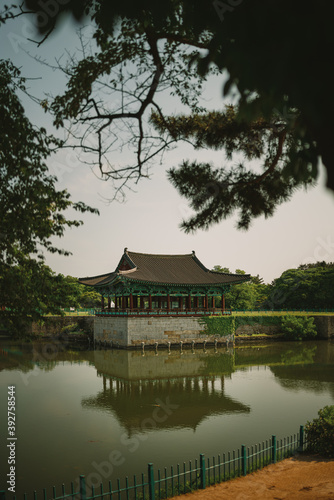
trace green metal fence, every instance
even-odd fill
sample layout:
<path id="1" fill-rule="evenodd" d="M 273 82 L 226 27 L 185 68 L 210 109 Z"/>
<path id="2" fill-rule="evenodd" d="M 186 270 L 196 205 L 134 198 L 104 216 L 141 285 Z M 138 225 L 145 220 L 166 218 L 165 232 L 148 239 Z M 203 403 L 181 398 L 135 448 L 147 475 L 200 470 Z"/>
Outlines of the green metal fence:
<path id="1" fill-rule="evenodd" d="M 45 500 L 93 500 L 97 499 L 104 500 L 161 500 L 207 487 L 236 477 L 243 476 L 290 456 L 297 451 L 303 451 L 306 445 L 304 434 L 304 427 L 300 426 L 300 432 L 280 440 L 274 435 L 269 439 L 251 447 L 242 446 L 238 449 L 216 457 L 205 459 L 204 454 L 200 454 L 199 459 L 173 467 L 154 470 L 153 464 L 149 462 L 146 474 L 142 473 L 139 477 L 134 474 L 132 482 L 127 476 L 122 483 L 118 478 L 116 484 L 109 481 L 106 487 L 101 483 L 98 488 L 88 485 L 84 475 L 80 476 L 79 487 L 76 491 L 72 482 L 67 493 L 63 483 L 60 494 L 53 486 L 51 496 L 44 488 L 40 497 L 35 490 L 32 496 L 34 500 L 41 498 Z M 6 500 L 6 491 L 0 491 L 0 500 Z M 24 493 L 23 500 L 28 500 L 28 496 Z M 10 498 L 17 499 L 11 495 Z"/>

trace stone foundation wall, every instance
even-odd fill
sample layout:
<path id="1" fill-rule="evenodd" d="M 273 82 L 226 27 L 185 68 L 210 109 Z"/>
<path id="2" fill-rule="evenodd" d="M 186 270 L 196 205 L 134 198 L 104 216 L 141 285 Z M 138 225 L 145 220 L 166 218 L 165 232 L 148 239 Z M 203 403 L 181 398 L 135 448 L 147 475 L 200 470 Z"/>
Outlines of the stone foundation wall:
<path id="1" fill-rule="evenodd" d="M 114 316 L 100 317 L 96 315 L 94 323 L 94 341 L 104 341 L 117 343 L 121 346 L 128 346 L 128 317 Z"/>
<path id="2" fill-rule="evenodd" d="M 273 335 L 281 333 L 280 328 L 280 326 L 274 325 L 266 325 L 255 323 L 252 325 L 240 325 L 236 330 L 235 334 L 236 336 L 241 335 L 249 335 L 260 334 Z"/>
<path id="3" fill-rule="evenodd" d="M 249 335 L 260 334 L 273 335 L 281 333 L 280 326 L 276 325 L 266 325 L 258 323 L 255 323 L 251 325 L 241 325 L 236 329 L 235 336 L 244 335 Z M 319 339 L 327 339 L 334 338 L 334 316 L 310 316 L 314 318 L 314 323 L 316 327 Z"/>
<path id="4" fill-rule="evenodd" d="M 317 330 L 318 334 L 318 337 L 324 339 L 330 339 L 330 338 L 334 339 L 334 316 L 313 316 L 315 325 L 316 325 Z"/>
<path id="5" fill-rule="evenodd" d="M 169 342 L 174 343 L 195 341 L 201 339 L 209 340 L 208 336 L 202 333 L 201 333 L 204 327 L 199 322 L 197 318 L 191 317 L 187 318 L 181 317 L 164 317 L 138 318 L 134 317 L 129 319 L 128 327 L 129 329 L 129 345 L 140 345 L 142 341 L 146 344 L 154 344 L 155 342 L 167 344 Z"/>
<path id="6" fill-rule="evenodd" d="M 203 341 L 214 342 L 215 338 L 202 333 L 204 326 L 200 324 L 199 318 L 191 317 L 116 317 L 108 316 L 104 317 L 82 316 L 48 316 L 38 323 L 33 323 L 32 328 L 33 333 L 45 334 L 59 336 L 71 325 L 77 325 L 78 329 L 90 335 L 94 334 L 95 340 L 113 342 L 125 347 L 136 346 L 143 342 L 147 345 L 151 345 L 171 342 L 171 344 L 182 342 Z M 236 331 L 236 336 L 243 335 L 264 334 L 271 335 L 280 334 L 280 326 L 256 324 L 250 325 L 240 325 Z M 334 339 L 334 316 L 314 316 L 314 320 L 320 339 Z"/>
<path id="7" fill-rule="evenodd" d="M 200 323 L 198 318 L 190 317 L 110 317 L 96 317 L 94 327 L 94 336 L 96 341 L 102 341 L 112 342 L 125 347 L 140 346 L 143 341 L 145 345 L 164 344 L 170 343 L 173 344 L 182 342 L 187 343 L 205 340 L 209 342 L 215 342 L 215 337 L 202 333 L 204 326 Z"/>

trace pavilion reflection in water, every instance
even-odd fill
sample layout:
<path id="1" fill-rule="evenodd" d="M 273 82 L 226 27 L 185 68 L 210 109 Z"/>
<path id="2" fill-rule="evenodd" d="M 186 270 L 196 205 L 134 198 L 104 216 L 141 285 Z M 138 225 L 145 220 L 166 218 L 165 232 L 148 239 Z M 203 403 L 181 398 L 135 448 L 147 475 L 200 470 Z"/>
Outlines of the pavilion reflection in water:
<path id="1" fill-rule="evenodd" d="M 102 379 L 102 389 L 97 395 L 81 400 L 84 407 L 112 413 L 130 436 L 134 432 L 144 432 L 151 429 L 190 428 L 195 430 L 202 421 L 210 416 L 237 413 L 250 413 L 250 407 L 224 394 L 224 379 L 234 371 L 234 350 L 207 355 L 203 352 L 184 351 L 183 353 L 172 351 L 169 355 L 166 351 L 156 355 L 152 350 L 143 356 L 139 351 L 119 351 L 95 351 L 95 365 L 98 374 Z"/>

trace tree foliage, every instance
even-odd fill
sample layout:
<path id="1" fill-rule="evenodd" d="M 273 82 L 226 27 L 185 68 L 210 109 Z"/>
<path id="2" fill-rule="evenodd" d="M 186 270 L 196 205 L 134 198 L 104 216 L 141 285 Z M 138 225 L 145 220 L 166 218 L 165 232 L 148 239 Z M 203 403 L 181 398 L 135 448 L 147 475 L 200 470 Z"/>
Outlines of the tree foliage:
<path id="1" fill-rule="evenodd" d="M 317 336 L 317 332 L 316 327 L 314 324 L 314 318 L 310 317 L 305 317 L 287 316 L 282 318 L 282 331 L 286 338 L 290 340 L 300 340 L 311 339 Z"/>
<path id="2" fill-rule="evenodd" d="M 258 276 L 251 276 L 250 280 L 244 283 L 232 285 L 229 290 L 225 295 L 225 304 L 226 308 L 234 310 L 251 310 L 256 309 L 261 306 L 267 297 L 268 291 L 268 285 L 263 284 L 263 279 Z M 216 264 L 212 270 L 216 272 L 230 273 L 229 269 Z M 238 269 L 234 272 L 237 274 L 245 274 L 245 271 Z"/>
<path id="3" fill-rule="evenodd" d="M 281 276 L 273 281 L 269 297 L 266 304 L 271 308 L 276 309 L 283 309 L 287 308 L 296 309 L 334 309 L 334 303 L 333 289 L 334 285 L 334 263 L 318 262 L 317 263 L 302 265 L 295 269 L 290 269 L 283 272 Z"/>
<path id="4" fill-rule="evenodd" d="M 77 277 L 58 275 L 62 282 L 62 286 L 65 290 L 69 290 L 69 293 L 62 294 L 62 292 L 60 292 L 65 298 L 62 304 L 62 308 L 69 308 L 73 307 L 77 308 L 92 309 L 101 306 L 101 295 L 94 288 L 83 285 L 79 283 Z M 108 298 L 105 298 L 106 303 Z"/>
<path id="5" fill-rule="evenodd" d="M 0 60 L 0 154 L 1 158 L 0 169 L 0 294 L 0 317 L 9 319 L 13 328 L 21 328 L 23 320 L 33 319 L 48 310 L 53 311 L 53 307 L 57 308 L 59 301 L 54 293 L 50 294 L 50 289 L 57 290 L 57 278 L 51 270 L 44 265 L 43 251 L 55 252 L 65 255 L 70 253 L 57 247 L 51 238 L 63 236 L 66 228 L 80 226 L 83 222 L 65 217 L 65 210 L 70 209 L 81 212 L 98 212 L 83 203 L 71 201 L 69 193 L 65 190 L 57 190 L 55 177 L 49 176 L 46 161 L 53 149 L 60 145 L 59 141 L 47 134 L 45 129 L 36 129 L 25 115 L 24 109 L 17 95 L 19 91 L 25 92 L 25 80 L 20 76 L 20 72 L 8 61 Z"/>
<path id="6" fill-rule="evenodd" d="M 318 418 L 313 419 L 311 422 L 308 421 L 305 427 L 307 443 L 307 451 L 314 453 L 318 453 L 324 456 L 334 458 L 334 405 L 326 406 L 318 411 Z"/>
<path id="7" fill-rule="evenodd" d="M 285 0 L 221 2 L 215 0 L 209 4 L 203 0 L 170 0 L 158 3 L 153 0 L 126 1 L 95 0 L 55 2 L 50 12 L 51 1 L 25 0 L 21 7 L 4 9 L 0 21 L 8 21 L 10 16 L 28 15 L 35 16 L 42 43 L 56 27 L 58 19 L 66 12 L 71 12 L 77 20 L 91 23 L 95 30 L 91 50 L 84 42 L 82 58 L 62 68 L 69 77 L 67 91 L 53 102 L 45 104 L 54 112 L 56 125 L 68 127 L 69 119 L 80 128 L 71 128 L 72 140 L 86 152 L 95 152 L 102 176 L 115 181 L 117 193 L 123 196 L 125 186 L 148 175 L 149 162 L 172 144 L 181 141 L 191 142 L 195 148 L 218 148 L 226 153 L 218 167 L 209 163 L 185 162 L 169 171 L 170 180 L 188 200 L 196 214 L 182 224 L 186 231 L 207 227 L 239 211 L 239 227 L 247 228 L 254 217 L 272 215 L 276 206 L 290 198 L 296 189 L 313 184 L 317 178 L 320 157 L 327 170 L 327 186 L 334 190 L 334 174 L 332 148 L 333 114 L 333 76 L 326 56 L 334 50 L 334 35 L 331 25 L 334 9 L 332 3 L 321 0 L 314 6 L 307 7 L 301 1 L 291 2 Z M 224 95 L 238 101 L 237 106 L 208 113 L 201 107 L 199 101 L 203 79 L 212 72 L 221 73 L 227 74 L 223 89 Z M 161 89 L 177 97 L 182 105 L 182 115 L 172 117 L 157 96 Z M 133 146 L 134 159 L 121 166 L 113 163 L 112 152 L 126 146 Z"/>
<path id="8" fill-rule="evenodd" d="M 47 314 L 62 315 L 64 307 L 75 306 L 79 304 L 77 291 L 69 281 L 65 279 L 63 275 L 55 273 L 41 261 L 21 255 L 19 264 L 5 267 L 1 266 L 0 283 L 0 293 L 2 310 L 0 312 L 0 320 L 3 326 L 7 328 L 13 335 L 22 336 L 29 331 L 29 326 L 33 321 L 37 321 Z"/>
<path id="9" fill-rule="evenodd" d="M 188 201 L 195 214 L 190 219 L 183 221 L 182 226 L 186 232 L 193 231 L 199 228 L 208 229 L 211 225 L 229 217 L 236 211 L 240 213 L 238 223 L 239 228 L 247 229 L 254 218 L 264 215 L 266 217 L 272 216 L 277 206 L 290 198 L 296 189 L 302 186 L 312 185 L 317 171 L 318 156 L 314 144 L 306 140 L 301 141 L 287 126 L 286 122 L 279 116 L 274 115 L 268 120 L 261 118 L 253 122 L 243 120 L 238 117 L 238 108 L 229 105 L 224 112 L 214 112 L 175 117 L 165 120 L 156 114 L 152 115 L 152 120 L 161 132 L 167 131 L 177 140 L 192 140 L 195 148 L 225 149 L 227 160 L 241 159 L 233 166 L 229 165 L 215 169 L 211 163 L 204 163 L 185 161 L 177 168 L 173 168 L 168 171 L 169 180 Z M 263 164 L 258 172 L 246 167 L 247 162 L 257 160 Z"/>
<path id="10" fill-rule="evenodd" d="M 231 286 L 230 290 L 225 294 L 226 303 L 226 307 L 238 310 L 267 309 L 280 310 L 280 309 L 295 310 L 307 310 L 334 309 L 334 300 L 333 296 L 334 282 L 334 263 L 317 262 L 309 264 L 302 264 L 296 269 L 289 269 L 283 272 L 281 276 L 277 278 L 270 284 L 263 283 L 263 279 L 258 276 L 252 276 L 248 282 Z M 227 273 L 231 272 L 228 268 L 217 265 L 213 267 L 213 271 Z M 236 270 L 236 273 L 244 273 L 244 271 Z"/>

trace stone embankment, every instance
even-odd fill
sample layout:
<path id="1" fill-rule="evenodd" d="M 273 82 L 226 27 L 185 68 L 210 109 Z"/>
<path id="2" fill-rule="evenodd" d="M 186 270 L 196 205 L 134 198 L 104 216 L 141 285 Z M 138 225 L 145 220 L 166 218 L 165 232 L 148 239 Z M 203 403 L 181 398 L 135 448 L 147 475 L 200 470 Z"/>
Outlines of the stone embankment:
<path id="1" fill-rule="evenodd" d="M 78 342 L 94 341 L 94 321 L 95 323 L 95 341 L 100 342 L 105 342 L 109 344 L 113 339 L 113 344 L 122 347 L 140 347 L 144 341 L 146 347 L 154 346 L 156 342 L 170 345 L 183 343 L 191 345 L 194 340 L 197 344 L 203 342 L 209 344 L 226 342 L 225 338 L 212 338 L 201 331 L 203 327 L 198 324 L 196 318 L 187 318 L 188 324 L 183 326 L 181 318 L 177 320 L 177 324 L 173 324 L 173 328 L 166 324 L 156 325 L 157 319 L 153 318 L 147 319 L 141 326 L 133 317 L 131 323 L 131 329 L 127 326 L 125 334 L 122 330 L 120 323 L 128 323 L 128 318 L 109 318 L 105 320 L 106 325 L 99 319 L 100 324 L 97 328 L 95 316 L 66 316 L 62 317 L 48 316 L 41 322 L 32 324 L 32 333 L 38 336 Z M 235 343 L 253 341 L 279 341 L 282 337 L 279 325 L 267 325 L 260 322 L 251 324 L 242 324 L 235 330 Z M 334 339 L 334 316 L 313 316 L 319 339 Z M 161 330 L 161 336 L 149 330 L 154 328 Z M 193 320 L 193 324 L 189 325 L 189 320 Z M 121 341 L 121 336 L 125 341 Z M 116 321 L 117 325 L 112 324 Z M 167 317 L 164 321 L 168 321 Z"/>
<path id="2" fill-rule="evenodd" d="M 236 338 L 240 336 L 247 336 L 251 337 L 255 335 L 258 336 L 273 336 L 274 339 L 281 334 L 281 330 L 279 325 L 266 325 L 262 323 L 254 323 L 250 325 L 244 324 L 239 326 L 236 330 L 235 334 Z M 314 323 L 316 327 L 319 339 L 334 339 L 334 316 L 321 316 L 319 315 L 313 316 L 309 316 L 314 318 Z"/>

